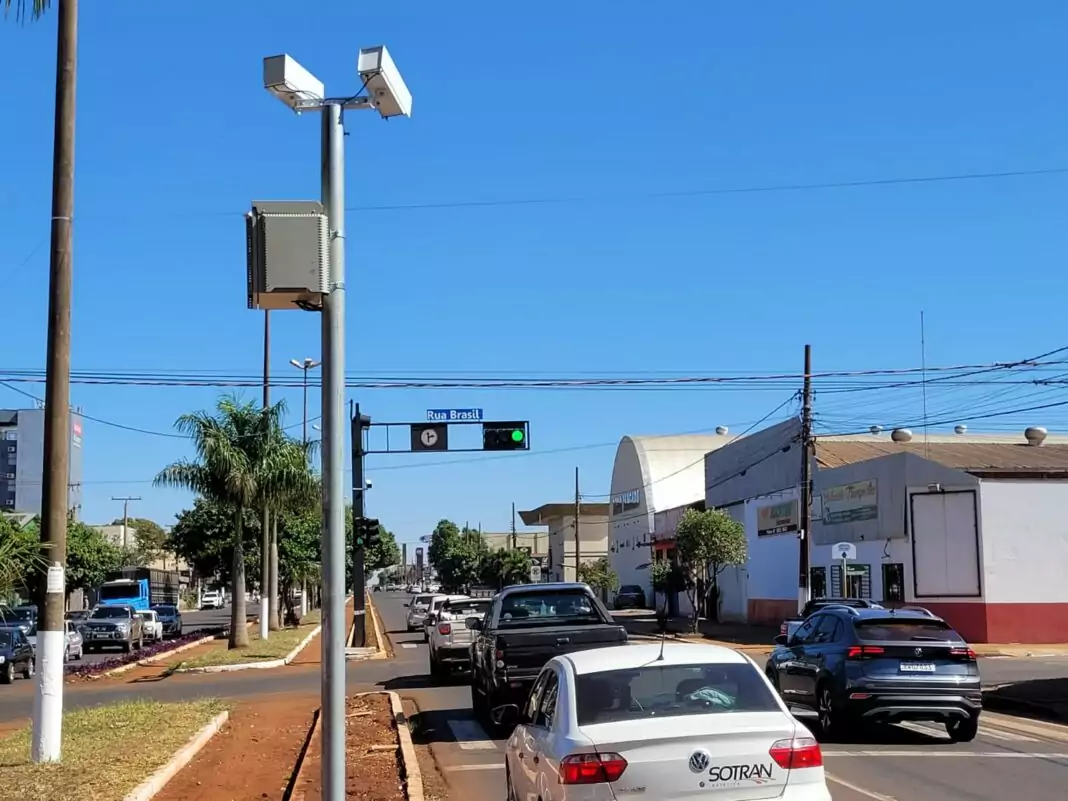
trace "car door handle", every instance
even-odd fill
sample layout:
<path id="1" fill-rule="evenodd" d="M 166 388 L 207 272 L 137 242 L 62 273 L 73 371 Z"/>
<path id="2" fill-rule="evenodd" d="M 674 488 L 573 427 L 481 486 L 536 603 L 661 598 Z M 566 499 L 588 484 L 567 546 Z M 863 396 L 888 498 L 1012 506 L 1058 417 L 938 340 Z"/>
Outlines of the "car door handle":
<path id="1" fill-rule="evenodd" d="M 524 752 L 520 751 L 519 751 L 517 755 L 520 760 L 524 760 L 525 756 Z"/>
<path id="2" fill-rule="evenodd" d="M 570 637 L 564 636 L 557 636 L 556 641 L 557 645 L 562 645 L 569 644 L 571 641 Z"/>
<path id="3" fill-rule="evenodd" d="M 540 755 L 536 754 L 533 756 L 533 760 L 532 760 L 534 764 L 539 764 L 540 760 L 539 756 Z"/>

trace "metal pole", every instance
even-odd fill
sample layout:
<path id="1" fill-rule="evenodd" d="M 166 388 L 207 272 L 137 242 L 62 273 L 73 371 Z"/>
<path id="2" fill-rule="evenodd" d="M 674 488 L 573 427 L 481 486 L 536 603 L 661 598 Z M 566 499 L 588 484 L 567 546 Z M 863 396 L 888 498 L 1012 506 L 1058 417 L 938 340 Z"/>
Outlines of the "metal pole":
<path id="1" fill-rule="evenodd" d="M 265 641 L 269 639 L 270 623 L 273 604 L 270 592 L 270 512 L 265 498 L 261 518 L 261 547 L 260 588 L 259 633 L 260 639 Z M 270 371 L 269 367 L 270 357 L 270 311 L 264 310 L 263 350 L 263 377 L 262 402 L 265 413 L 270 404 Z"/>
<path id="2" fill-rule="evenodd" d="M 366 506 L 365 499 L 364 455 L 363 442 L 363 421 L 358 403 L 353 406 L 351 426 L 352 452 L 352 480 L 354 536 L 353 568 L 354 618 L 353 646 L 358 647 L 366 647 L 365 604 L 365 543 L 356 544 L 356 525 L 365 515 Z"/>
<path id="3" fill-rule="evenodd" d="M 801 432 L 801 459 L 800 514 L 798 596 L 798 610 L 801 611 L 810 599 L 809 575 L 810 571 L 811 493 L 812 485 L 811 472 L 812 450 L 811 432 L 812 422 L 811 355 L 811 345 L 804 345 L 804 363 Z"/>
<path id="4" fill-rule="evenodd" d="M 322 202 L 329 221 L 330 237 L 330 292 L 324 296 L 322 312 L 322 427 L 323 441 L 322 464 L 323 488 L 323 654 L 321 672 L 322 756 L 321 793 L 324 801 L 344 801 L 346 794 L 345 706 L 346 696 L 344 610 L 345 604 L 344 437 L 345 354 L 344 349 L 345 313 L 344 133 L 341 106 L 333 102 L 322 109 L 322 143 L 321 162 Z"/>
<path id="5" fill-rule="evenodd" d="M 44 426 L 44 476 L 42 494 L 41 538 L 44 555 L 50 565 L 41 604 L 41 614 L 38 632 L 38 678 L 34 700 L 31 756 L 34 762 L 58 762 L 61 758 L 63 702 L 63 657 L 65 649 L 66 545 L 69 482 L 71 317 L 72 293 L 72 243 L 78 6 L 76 0 L 58 0 L 57 62 L 53 165 L 51 230 Z"/>
<path id="6" fill-rule="evenodd" d="M 579 581 L 579 569 L 581 564 L 580 543 L 580 499 L 579 476 L 579 469 L 576 465 L 575 472 L 574 520 L 575 536 L 574 540 L 575 560 L 575 581 Z"/>
<path id="7" fill-rule="evenodd" d="M 303 429 L 302 439 L 305 446 L 307 445 L 307 432 L 308 416 L 307 412 L 308 406 L 308 373 L 309 367 L 306 362 L 303 368 Z"/>

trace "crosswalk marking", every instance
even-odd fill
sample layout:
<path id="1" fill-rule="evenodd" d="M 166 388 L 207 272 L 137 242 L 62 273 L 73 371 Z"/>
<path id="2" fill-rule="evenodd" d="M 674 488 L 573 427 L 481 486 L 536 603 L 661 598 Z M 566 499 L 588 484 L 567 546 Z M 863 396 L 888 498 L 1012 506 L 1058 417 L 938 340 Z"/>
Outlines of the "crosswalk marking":
<path id="1" fill-rule="evenodd" d="M 1005 730 L 1001 730 L 980 724 L 979 733 L 983 736 L 1003 741 L 1022 742 L 1039 742 L 1038 738 Z M 931 737 L 948 739 L 948 735 L 944 728 L 932 723 L 905 721 L 897 724 L 899 727 Z"/>
<path id="2" fill-rule="evenodd" d="M 463 750 L 496 750 L 497 746 L 492 740 L 488 739 L 482 727 L 475 720 L 461 719 L 449 719 L 448 725 L 459 748 Z"/>

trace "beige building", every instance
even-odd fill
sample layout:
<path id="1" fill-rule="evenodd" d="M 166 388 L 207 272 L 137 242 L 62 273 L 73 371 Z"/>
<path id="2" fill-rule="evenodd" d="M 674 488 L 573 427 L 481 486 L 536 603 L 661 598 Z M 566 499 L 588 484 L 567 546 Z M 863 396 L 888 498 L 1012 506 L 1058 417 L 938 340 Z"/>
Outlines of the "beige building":
<path id="1" fill-rule="evenodd" d="M 529 548 L 532 556 L 546 556 L 548 549 L 548 538 L 543 532 L 521 532 L 517 531 L 514 536 L 516 548 L 523 549 Z M 488 548 L 493 551 L 513 548 L 513 532 L 495 533 L 483 532 L 482 537 Z"/>
<path id="2" fill-rule="evenodd" d="M 526 526 L 548 527 L 547 538 L 546 568 L 543 573 L 544 581 L 576 581 L 575 534 L 575 503 L 550 503 L 531 510 L 519 512 L 520 516 Z M 578 516 L 579 542 L 579 560 L 585 564 L 607 556 L 609 513 L 609 503 L 581 503 Z"/>

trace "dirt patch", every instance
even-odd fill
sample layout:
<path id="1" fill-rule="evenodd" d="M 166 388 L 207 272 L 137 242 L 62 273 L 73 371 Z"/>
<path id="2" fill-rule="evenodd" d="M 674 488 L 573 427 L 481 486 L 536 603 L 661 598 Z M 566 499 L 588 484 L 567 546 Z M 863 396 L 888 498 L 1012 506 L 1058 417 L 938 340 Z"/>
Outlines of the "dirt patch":
<path id="1" fill-rule="evenodd" d="M 396 729 L 392 716 L 388 696 L 377 694 L 347 698 L 346 740 L 347 752 L 347 798 L 359 801 L 405 801 L 402 776 L 403 772 Z M 318 727 L 302 766 L 300 778 L 294 788 L 293 798 L 308 801 L 321 801 L 321 728 Z"/>
<path id="2" fill-rule="evenodd" d="M 157 801 L 232 801 L 236 799 L 281 799 L 292 776 L 299 754 L 307 737 L 320 698 L 317 694 L 262 696 L 233 708 L 227 725 L 209 743 L 156 797 Z"/>

